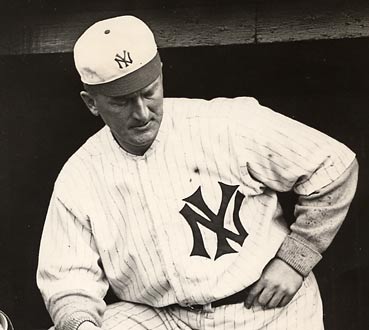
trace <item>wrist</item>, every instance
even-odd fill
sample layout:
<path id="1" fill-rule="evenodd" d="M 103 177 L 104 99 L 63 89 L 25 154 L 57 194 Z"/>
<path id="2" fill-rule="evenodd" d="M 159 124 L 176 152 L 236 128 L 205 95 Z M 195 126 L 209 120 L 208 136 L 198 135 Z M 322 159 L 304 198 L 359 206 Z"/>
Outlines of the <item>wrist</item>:
<path id="1" fill-rule="evenodd" d="M 320 253 L 316 251 L 305 241 L 297 235 L 292 233 L 285 239 L 277 253 L 276 257 L 282 260 L 305 278 L 308 275 L 316 264 L 320 261 L 322 257 Z"/>

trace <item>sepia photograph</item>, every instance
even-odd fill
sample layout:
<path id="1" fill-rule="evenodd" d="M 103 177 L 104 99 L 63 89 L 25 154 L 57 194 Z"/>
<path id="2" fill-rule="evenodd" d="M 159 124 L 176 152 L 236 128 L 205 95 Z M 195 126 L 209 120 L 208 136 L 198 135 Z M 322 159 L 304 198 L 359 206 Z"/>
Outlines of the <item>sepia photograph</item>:
<path id="1" fill-rule="evenodd" d="M 369 202 L 367 190 L 369 178 L 369 2 L 362 0 L 252 0 L 73 0 L 1 0 L 0 11 L 0 330 L 368 330 L 369 326 Z"/>

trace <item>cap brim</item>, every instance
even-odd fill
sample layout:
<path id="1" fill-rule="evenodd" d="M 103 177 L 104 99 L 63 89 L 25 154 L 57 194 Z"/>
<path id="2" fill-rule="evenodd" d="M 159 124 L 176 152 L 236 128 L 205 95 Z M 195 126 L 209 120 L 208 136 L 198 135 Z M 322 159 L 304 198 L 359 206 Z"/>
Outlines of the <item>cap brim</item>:
<path id="1" fill-rule="evenodd" d="M 146 64 L 135 71 L 130 73 L 127 75 L 107 83 L 94 85 L 84 84 L 87 90 L 93 93 L 102 94 L 108 96 L 121 96 L 131 94 L 149 85 L 156 80 L 161 73 L 161 62 L 160 57 L 158 51 L 153 59 Z"/>

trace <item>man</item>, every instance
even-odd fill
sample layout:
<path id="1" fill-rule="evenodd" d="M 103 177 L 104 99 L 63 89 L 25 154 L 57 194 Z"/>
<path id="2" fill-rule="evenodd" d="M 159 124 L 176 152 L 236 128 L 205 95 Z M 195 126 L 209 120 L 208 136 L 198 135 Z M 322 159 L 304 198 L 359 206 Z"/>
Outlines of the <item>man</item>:
<path id="1" fill-rule="evenodd" d="M 106 126 L 89 139 L 67 162 L 56 181 L 48 212 L 41 243 L 37 281 L 48 309 L 57 329 L 253 329 L 323 330 L 321 300 L 312 270 L 334 237 L 343 221 L 355 192 L 358 166 L 354 155 L 347 147 L 319 132 L 263 107 L 253 98 L 242 97 L 233 99 L 219 98 L 212 100 L 163 98 L 161 62 L 152 32 L 143 22 L 133 16 L 123 16 L 98 22 L 85 31 L 74 47 L 75 63 L 85 89 L 80 95 L 91 113 L 102 118 Z M 289 228 L 284 220 L 276 193 L 292 190 L 300 197 L 295 208 L 296 221 Z M 110 285 L 121 302 L 106 307 L 103 299 Z"/>

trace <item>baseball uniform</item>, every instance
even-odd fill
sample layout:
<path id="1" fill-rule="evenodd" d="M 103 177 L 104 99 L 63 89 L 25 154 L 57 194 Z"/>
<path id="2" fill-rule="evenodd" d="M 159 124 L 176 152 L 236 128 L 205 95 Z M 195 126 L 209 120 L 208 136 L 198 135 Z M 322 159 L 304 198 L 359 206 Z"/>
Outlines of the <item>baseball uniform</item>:
<path id="1" fill-rule="evenodd" d="M 353 167 L 355 156 L 347 147 L 326 135 L 262 106 L 253 98 L 242 97 L 233 99 L 219 98 L 210 101 L 195 99 L 164 99 L 164 114 L 158 136 L 143 156 L 132 155 L 120 147 L 106 126 L 89 139 L 66 163 L 56 181 L 48 212 L 41 243 L 37 281 L 52 319 L 60 329 L 76 329 L 81 322 L 88 320 L 107 329 L 281 329 L 319 329 L 323 328 L 320 296 L 311 270 L 333 238 L 342 222 L 355 191 L 356 180 L 346 172 Z M 302 287 L 287 307 L 267 310 L 256 307 L 249 310 L 240 303 L 213 308 L 210 303 L 239 292 L 258 280 L 265 266 L 277 255 L 306 277 Z M 290 229 L 286 224 L 276 193 L 292 190 L 301 197 L 296 209 L 297 220 Z M 309 200 L 345 176 L 352 177 L 345 186 L 345 196 L 325 194 L 322 198 L 324 206 L 310 207 Z M 121 302 L 107 309 L 102 299 L 110 285 Z M 200 305 L 206 306 L 197 311 L 185 306 Z"/>

